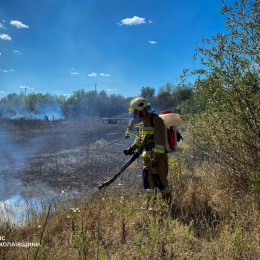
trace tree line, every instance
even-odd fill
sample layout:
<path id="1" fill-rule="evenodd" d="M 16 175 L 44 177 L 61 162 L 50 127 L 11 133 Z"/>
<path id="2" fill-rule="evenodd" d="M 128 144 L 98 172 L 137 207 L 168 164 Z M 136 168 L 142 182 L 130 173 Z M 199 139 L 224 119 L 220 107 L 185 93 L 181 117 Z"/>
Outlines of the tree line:
<path id="1" fill-rule="evenodd" d="M 109 95 L 103 90 L 99 92 L 95 91 L 86 91 L 83 89 L 72 92 L 74 93 L 69 98 L 62 95 L 56 95 L 36 93 L 27 94 L 23 93 L 18 94 L 14 93 L 8 95 L 0 100 L 0 117 L 42 117 L 46 115 L 55 115 L 56 118 L 75 119 L 85 119 L 89 117 L 112 117 L 124 114 L 127 114 L 129 102 L 134 97 L 125 97 L 113 94 Z M 191 87 L 183 86 L 174 86 L 169 83 L 164 86 L 160 87 L 157 95 L 154 87 L 142 87 L 139 94 L 148 100 L 154 108 L 159 110 L 168 109 L 174 109 L 193 96 L 193 91 Z"/>

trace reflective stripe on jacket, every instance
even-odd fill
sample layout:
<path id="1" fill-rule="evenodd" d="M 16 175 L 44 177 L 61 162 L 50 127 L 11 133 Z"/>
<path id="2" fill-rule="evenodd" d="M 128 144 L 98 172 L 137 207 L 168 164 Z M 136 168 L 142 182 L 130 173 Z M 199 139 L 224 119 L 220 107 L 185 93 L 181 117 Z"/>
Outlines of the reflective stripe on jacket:
<path id="1" fill-rule="evenodd" d="M 132 146 L 135 149 L 139 147 L 144 146 L 144 149 L 147 147 L 153 147 L 153 152 L 158 154 L 165 153 L 166 139 L 166 133 L 164 123 L 162 119 L 158 116 L 151 113 L 150 113 L 141 119 L 139 130 L 135 140 Z M 143 154 L 142 155 L 143 157 L 147 157 L 150 153 L 146 150 L 144 150 Z"/>

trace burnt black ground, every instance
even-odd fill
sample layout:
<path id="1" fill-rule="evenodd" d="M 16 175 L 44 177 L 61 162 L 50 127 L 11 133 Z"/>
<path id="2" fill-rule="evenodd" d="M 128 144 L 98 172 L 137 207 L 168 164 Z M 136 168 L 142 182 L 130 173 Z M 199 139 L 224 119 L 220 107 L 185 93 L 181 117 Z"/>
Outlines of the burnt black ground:
<path id="1" fill-rule="evenodd" d="M 109 178 L 119 170 L 119 168 L 131 157 L 126 157 L 123 153 L 123 149 L 127 148 L 132 142 L 134 137 L 122 141 L 106 147 L 103 146 L 124 136 L 126 125 L 122 124 L 111 125 L 102 123 L 101 119 L 86 122 L 72 121 L 56 121 L 46 122 L 38 120 L 2 120 L 0 122 L 0 150 L 1 154 L 0 159 L 0 200 L 4 200 L 19 193 L 23 198 L 29 198 L 49 196 L 50 197 L 65 193 L 70 194 L 88 193 L 96 189 L 99 184 Z M 131 165 L 113 185 L 121 184 L 127 187 L 140 184 L 141 163 L 140 159 Z"/>

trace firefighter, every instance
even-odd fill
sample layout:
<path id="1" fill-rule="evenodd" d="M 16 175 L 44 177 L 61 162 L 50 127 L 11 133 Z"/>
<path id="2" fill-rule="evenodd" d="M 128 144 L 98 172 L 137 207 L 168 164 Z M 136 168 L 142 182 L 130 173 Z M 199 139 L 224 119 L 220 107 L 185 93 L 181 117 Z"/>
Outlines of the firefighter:
<path id="1" fill-rule="evenodd" d="M 137 148 L 141 147 L 145 148 L 142 154 L 144 160 L 142 177 L 143 187 L 146 192 L 150 193 L 154 193 L 156 187 L 158 188 L 162 195 L 162 198 L 170 201 L 171 197 L 171 193 L 169 185 L 167 178 L 168 172 L 168 157 L 166 151 L 166 133 L 164 123 L 162 119 L 157 115 L 153 113 L 148 112 L 149 105 L 147 101 L 142 97 L 138 97 L 133 99 L 130 103 L 129 108 L 129 112 L 134 112 L 140 119 L 140 123 L 139 130 L 133 143 L 128 149 L 124 150 L 124 155 L 131 155 Z"/>
<path id="2" fill-rule="evenodd" d="M 133 117 L 129 123 L 125 133 L 125 139 L 129 138 L 133 130 L 135 131 L 133 132 L 138 132 L 139 128 L 140 119 L 138 115 L 136 115 L 133 111 Z"/>

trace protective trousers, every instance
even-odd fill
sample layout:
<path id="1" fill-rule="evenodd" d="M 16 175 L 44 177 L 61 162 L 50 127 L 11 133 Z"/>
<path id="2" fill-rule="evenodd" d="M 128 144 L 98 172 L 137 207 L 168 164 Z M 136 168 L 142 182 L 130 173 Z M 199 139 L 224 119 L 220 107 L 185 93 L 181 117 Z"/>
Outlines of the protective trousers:
<path id="1" fill-rule="evenodd" d="M 153 192 L 154 188 L 158 188 L 162 195 L 163 196 L 161 197 L 166 199 L 170 197 L 170 189 L 169 184 L 167 179 L 168 173 L 168 157 L 166 153 L 164 153 L 159 155 L 156 167 L 152 167 L 150 157 L 144 157 L 143 174 L 142 178 L 143 180 L 143 188 L 144 188 L 146 192 Z"/>

